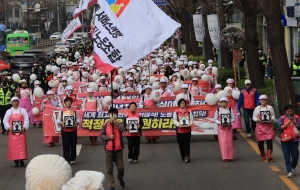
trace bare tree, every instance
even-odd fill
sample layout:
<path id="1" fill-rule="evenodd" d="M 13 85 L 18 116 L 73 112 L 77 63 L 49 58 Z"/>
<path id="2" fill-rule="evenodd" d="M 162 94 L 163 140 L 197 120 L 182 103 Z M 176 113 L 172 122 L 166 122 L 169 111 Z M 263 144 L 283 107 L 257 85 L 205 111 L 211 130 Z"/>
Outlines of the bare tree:
<path id="1" fill-rule="evenodd" d="M 233 0 L 233 1 L 238 8 L 242 11 L 244 15 L 245 33 L 246 57 L 247 55 L 247 64 L 249 72 L 249 75 L 253 86 L 257 88 L 263 87 L 265 85 L 263 79 L 264 77 L 261 72 L 257 72 L 260 68 L 261 66 L 259 62 L 258 56 L 258 48 L 259 38 L 257 32 L 257 14 L 261 12 L 261 11 L 260 7 L 256 4 L 256 0 Z"/>
<path id="2" fill-rule="evenodd" d="M 272 60 L 275 82 L 275 86 L 277 91 L 278 103 L 279 109 L 281 114 L 285 113 L 284 108 L 286 104 L 292 104 L 297 109 L 297 105 L 295 97 L 294 89 L 292 83 L 288 62 L 285 46 L 283 26 L 282 28 L 281 24 L 281 20 L 280 16 L 281 12 L 280 5 L 280 0 L 255 0 L 261 9 L 265 17 L 267 25 L 267 32 L 269 40 L 269 44 L 272 51 L 271 52 Z"/>
<path id="3" fill-rule="evenodd" d="M 206 2 L 206 1 L 203 0 L 202 3 L 202 9 L 205 30 L 205 39 L 204 37 L 205 43 L 205 57 L 208 59 L 213 59 L 213 45 L 210 37 L 209 34 L 207 19 L 207 15 L 211 14 L 211 10 Z"/>

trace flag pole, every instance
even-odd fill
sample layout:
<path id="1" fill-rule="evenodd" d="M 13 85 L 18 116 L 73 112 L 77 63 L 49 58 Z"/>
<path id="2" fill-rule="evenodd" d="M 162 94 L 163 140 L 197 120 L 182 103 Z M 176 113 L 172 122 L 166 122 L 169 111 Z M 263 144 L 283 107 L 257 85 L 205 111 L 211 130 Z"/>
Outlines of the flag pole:
<path id="1" fill-rule="evenodd" d="M 113 87 L 113 76 L 112 78 L 114 69 L 112 69 L 110 73 L 111 75 L 111 80 L 110 78 L 111 86 L 111 99 L 112 97 L 111 103 L 112 109 L 114 107 L 113 104 L 113 98 L 114 100 L 113 95 L 114 95 L 113 92 L 114 94 L 113 90 L 114 92 Z"/>

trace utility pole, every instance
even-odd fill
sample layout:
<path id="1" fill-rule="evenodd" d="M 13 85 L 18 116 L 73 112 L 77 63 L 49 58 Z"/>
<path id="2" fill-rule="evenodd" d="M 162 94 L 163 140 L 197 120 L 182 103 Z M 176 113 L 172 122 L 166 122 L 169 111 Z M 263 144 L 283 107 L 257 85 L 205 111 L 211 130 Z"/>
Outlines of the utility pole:
<path id="1" fill-rule="evenodd" d="M 59 11 L 59 3 L 58 2 L 60 1 L 57 0 L 57 21 L 58 23 L 57 24 L 58 32 L 60 32 L 60 24 Z"/>
<path id="2" fill-rule="evenodd" d="M 4 5 L 5 11 L 4 9 L 5 23 L 5 27 L 7 27 L 7 4 L 6 0 L 4 0 Z"/>

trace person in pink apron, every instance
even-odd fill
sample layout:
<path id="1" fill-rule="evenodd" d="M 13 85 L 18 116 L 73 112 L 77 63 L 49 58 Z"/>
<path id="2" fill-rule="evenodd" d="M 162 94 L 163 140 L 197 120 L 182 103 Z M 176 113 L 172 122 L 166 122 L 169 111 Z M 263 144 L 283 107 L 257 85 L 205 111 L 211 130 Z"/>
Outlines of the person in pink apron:
<path id="1" fill-rule="evenodd" d="M 19 106 L 23 108 L 27 111 L 28 116 L 29 116 L 31 124 L 32 123 L 34 123 L 34 117 L 32 111 L 32 110 L 34 103 L 32 94 L 32 90 L 28 87 L 27 86 L 27 82 L 24 78 L 21 82 L 21 86 L 17 91 L 18 96 L 20 99 Z"/>
<path id="2" fill-rule="evenodd" d="M 178 105 L 179 109 L 176 109 L 173 114 L 173 122 L 176 127 L 176 133 L 177 141 L 179 145 L 179 148 L 181 157 L 181 161 L 185 161 L 183 162 L 188 163 L 191 161 L 190 156 L 190 149 L 191 129 L 191 124 L 192 126 L 194 120 L 193 117 L 191 110 L 190 110 L 186 108 L 187 104 L 186 100 L 185 99 L 181 99 L 178 101 Z"/>
<path id="3" fill-rule="evenodd" d="M 198 78 L 193 78 L 192 81 L 192 83 L 189 88 L 189 91 L 192 96 L 198 96 L 202 95 L 202 92 L 201 87 L 198 86 Z"/>
<path id="4" fill-rule="evenodd" d="M 36 108 L 40 109 L 42 102 L 42 98 L 39 98 L 37 97 L 33 94 L 34 107 L 38 107 Z M 37 116 L 34 116 L 34 121 L 33 126 L 34 128 L 37 124 L 38 125 L 40 129 L 42 126 L 42 121 L 38 121 L 36 120 Z M 36 80 L 34 83 L 34 88 L 35 88 L 39 87 L 40 83 L 40 81 Z M 39 115 L 43 113 L 39 113 L 38 115 Z"/>
<path id="5" fill-rule="evenodd" d="M 54 92 L 50 90 L 48 91 L 47 92 L 47 99 L 43 100 L 40 111 L 43 112 L 45 107 L 45 105 L 47 105 L 55 107 L 59 107 L 59 103 L 58 101 L 54 99 Z M 55 143 L 59 143 L 59 137 L 57 136 L 45 136 L 44 134 L 43 141 L 44 144 L 48 143 L 48 147 L 56 146 L 55 145 Z"/>
<path id="6" fill-rule="evenodd" d="M 236 134 L 238 133 L 237 130 L 237 129 L 241 129 L 242 127 L 241 123 L 241 119 L 238 113 L 239 113 L 238 108 L 238 102 L 237 100 L 233 100 L 233 105 L 228 107 L 231 107 L 234 111 L 234 113 L 236 117 L 232 127 L 233 129 L 233 139 L 236 140 L 237 140 Z M 234 90 L 238 90 L 238 88 L 234 87 L 234 79 L 229 78 L 229 79 L 226 80 L 227 86 L 231 87 L 233 91 Z"/>
<path id="7" fill-rule="evenodd" d="M 273 122 L 275 119 L 275 115 L 273 107 L 269 105 L 267 105 L 267 97 L 266 95 L 262 95 L 259 97 L 260 105 L 261 106 L 257 106 L 254 110 L 253 115 L 253 119 L 256 123 L 255 135 L 258 142 L 258 146 L 261 154 L 261 158 L 263 161 L 266 160 L 266 157 L 264 149 L 264 143 L 266 140 L 267 148 L 267 154 L 269 163 L 272 159 L 273 144 L 272 140 L 275 139 L 275 134 L 273 126 Z"/>
<path id="8" fill-rule="evenodd" d="M 129 77 L 127 81 L 127 83 L 125 83 L 125 88 L 130 92 L 132 92 L 137 91 L 136 86 L 134 83 L 134 79 L 131 77 Z"/>
<path id="9" fill-rule="evenodd" d="M 209 77 L 210 90 L 211 88 L 210 92 L 213 92 L 214 89 L 213 89 L 215 85 L 216 83 L 217 85 L 217 82 L 215 76 L 212 72 L 212 67 L 210 66 L 209 65 L 206 69 L 206 73 Z"/>
<path id="10" fill-rule="evenodd" d="M 221 107 L 216 110 L 214 117 L 214 122 L 218 124 L 218 138 L 222 159 L 223 161 L 227 162 L 234 159 L 234 147 L 233 140 L 232 125 L 235 119 L 233 110 L 232 109 L 227 107 L 228 101 L 227 97 L 222 97 L 220 100 L 221 104 Z"/>
<path id="11" fill-rule="evenodd" d="M 125 99 L 123 100 L 131 99 L 131 97 L 127 95 L 128 93 L 127 89 L 126 88 L 124 89 L 119 90 L 121 91 L 121 95 L 116 99 Z"/>
<path id="12" fill-rule="evenodd" d="M 165 78 L 161 78 L 160 81 L 160 86 L 159 91 L 161 92 L 162 96 L 162 97 L 175 96 L 171 89 L 170 90 L 167 86 L 167 80 Z"/>
<path id="13" fill-rule="evenodd" d="M 145 109 L 150 108 L 157 107 L 159 106 L 159 102 L 155 102 L 152 98 L 151 96 L 152 88 L 150 85 L 147 85 L 145 88 L 145 93 L 142 97 L 141 95 L 139 106 L 141 108 L 147 108 Z M 156 139 L 158 139 L 161 137 L 157 136 L 145 136 L 146 140 L 148 140 L 148 143 L 151 143 L 151 139 L 153 143 L 156 143 Z"/>
<path id="14" fill-rule="evenodd" d="M 195 103 L 195 102 L 194 98 L 192 94 L 188 92 L 189 87 L 188 84 L 182 84 L 181 87 L 181 91 L 183 92 L 179 93 L 185 96 L 185 100 L 188 106 L 189 105 L 194 105 Z M 178 105 L 178 103 L 175 99 L 173 107 L 174 106 Z"/>
<path id="15" fill-rule="evenodd" d="M 5 128 L 8 132 L 8 143 L 7 156 L 7 160 L 14 160 L 14 167 L 18 167 L 20 163 L 21 167 L 25 167 L 24 161 L 22 160 L 27 160 L 27 153 L 26 132 L 24 131 L 28 130 L 29 124 L 29 120 L 28 115 L 25 109 L 20 107 L 19 104 L 19 98 L 14 96 L 11 100 L 12 104 L 12 108 L 6 111 L 3 121 Z"/>
<path id="16" fill-rule="evenodd" d="M 99 87 L 99 92 L 107 92 L 108 90 L 108 83 L 106 81 L 106 77 L 105 76 L 101 76 L 100 79 L 100 81 L 98 85 Z"/>
<path id="17" fill-rule="evenodd" d="M 62 95 L 66 95 L 67 93 L 67 79 L 68 78 L 64 77 L 62 78 L 62 82 L 58 85 L 57 90 L 57 94 L 61 96 Z"/>
<path id="18" fill-rule="evenodd" d="M 87 90 L 88 96 L 85 98 L 84 98 L 82 106 L 82 110 L 87 111 L 98 111 L 96 112 L 102 111 L 102 107 L 97 98 L 94 97 L 94 90 L 92 88 L 88 88 Z M 97 136 L 91 136 L 89 137 L 90 141 L 90 145 L 98 145 L 97 138 Z"/>

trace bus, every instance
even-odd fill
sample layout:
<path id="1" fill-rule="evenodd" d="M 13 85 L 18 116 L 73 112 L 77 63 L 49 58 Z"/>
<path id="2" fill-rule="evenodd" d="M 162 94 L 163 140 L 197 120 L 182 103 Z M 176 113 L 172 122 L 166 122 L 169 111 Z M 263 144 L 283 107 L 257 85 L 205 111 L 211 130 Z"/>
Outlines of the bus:
<path id="1" fill-rule="evenodd" d="M 7 47 L 6 48 L 7 52 L 12 56 L 18 55 L 22 55 L 23 54 L 25 50 L 32 49 L 34 48 L 33 37 L 33 36 L 26 31 L 21 31 L 17 32 L 16 34 L 16 32 L 7 35 L 6 40 Z"/>

